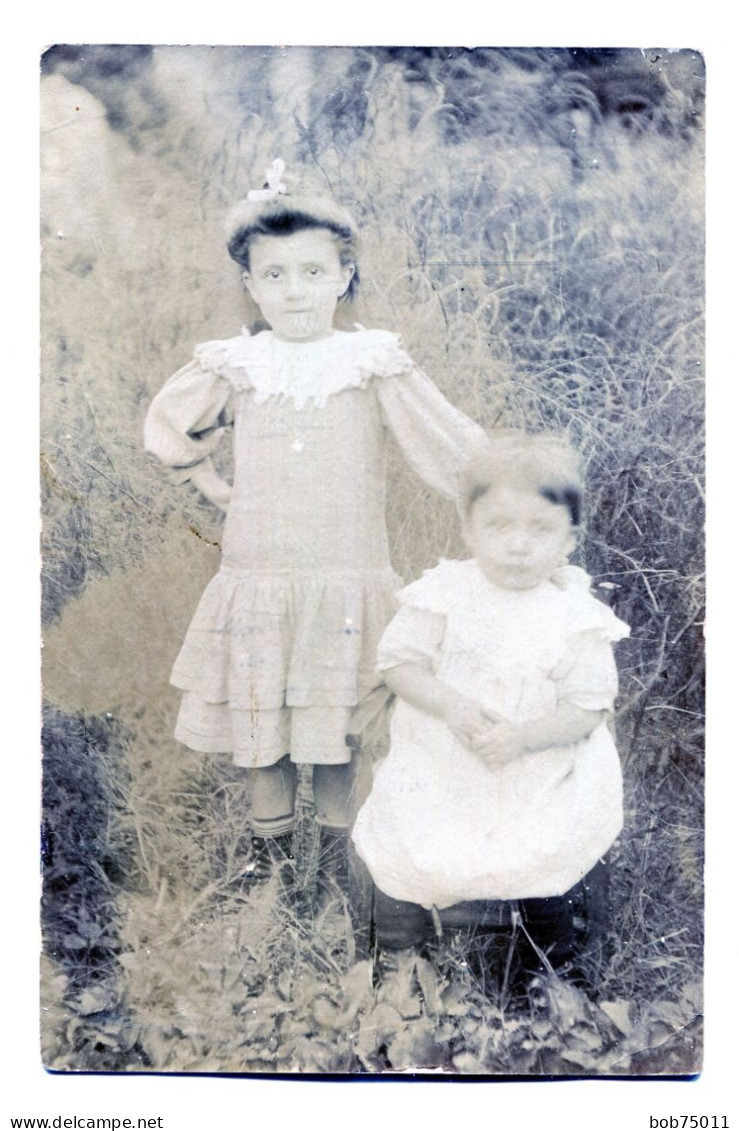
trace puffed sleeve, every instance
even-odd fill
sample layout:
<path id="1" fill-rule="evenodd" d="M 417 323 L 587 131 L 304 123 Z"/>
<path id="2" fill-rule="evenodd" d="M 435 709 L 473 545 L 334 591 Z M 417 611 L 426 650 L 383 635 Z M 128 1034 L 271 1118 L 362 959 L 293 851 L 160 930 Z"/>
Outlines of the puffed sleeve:
<path id="1" fill-rule="evenodd" d="M 384 331 L 368 331 L 366 337 L 372 336 L 372 367 L 375 375 L 381 378 L 376 384 L 377 394 L 384 422 L 394 435 L 407 461 L 422 480 L 444 497 L 458 501 L 460 475 L 466 463 L 481 452 L 489 443 L 482 428 L 449 403 L 429 378 L 417 368 L 412 360 L 400 346 L 397 336 Z"/>
<path id="2" fill-rule="evenodd" d="M 586 710 L 612 710 L 618 690 L 618 675 L 612 645 L 630 634 L 629 626 L 617 617 L 612 610 L 594 597 L 583 587 L 590 584 L 586 573 L 574 567 L 567 567 L 571 577 L 569 594 L 571 605 L 568 621 L 569 625 L 565 658 L 553 673 L 557 686 L 558 700 Z"/>
<path id="3" fill-rule="evenodd" d="M 460 476 L 465 466 L 488 442 L 484 432 L 479 426 L 450 404 L 427 376 L 416 368 L 403 376 L 390 378 L 378 383 L 378 397 L 385 422 L 394 435 L 407 461 L 421 479 L 445 498 L 458 501 Z"/>
<path id="4" fill-rule="evenodd" d="M 171 477 L 177 482 L 186 482 L 195 468 L 209 458 L 219 444 L 226 426 L 232 422 L 232 384 L 217 363 L 217 343 L 206 343 L 196 348 L 194 358 L 168 380 L 151 404 L 144 424 L 144 447 L 170 469 Z"/>
<path id="5" fill-rule="evenodd" d="M 411 663 L 434 669 L 439 655 L 440 646 L 444 636 L 445 622 L 442 617 L 429 611 L 408 606 L 402 606 L 387 627 L 381 639 L 378 649 L 377 671 L 382 672 L 402 664 Z"/>
<path id="6" fill-rule="evenodd" d="M 436 670 L 446 629 L 447 590 L 454 563 L 443 562 L 434 569 L 425 571 L 422 577 L 397 593 L 398 611 L 385 630 L 378 649 L 378 672 L 406 663 L 415 663 Z"/>

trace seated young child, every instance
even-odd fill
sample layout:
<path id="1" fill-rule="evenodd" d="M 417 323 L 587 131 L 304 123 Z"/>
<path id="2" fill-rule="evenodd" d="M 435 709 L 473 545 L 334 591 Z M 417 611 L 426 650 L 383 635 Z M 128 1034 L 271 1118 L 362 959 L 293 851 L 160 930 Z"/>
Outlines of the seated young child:
<path id="1" fill-rule="evenodd" d="M 391 726 L 391 750 L 377 769 L 371 793 L 358 814 L 352 839 L 376 884 L 375 927 L 377 945 L 385 952 L 420 945 L 445 918 L 453 922 L 455 906 L 470 901 L 503 901 L 497 911 L 519 912 L 522 939 L 559 968 L 571 962 L 582 942 L 584 922 L 603 890 L 603 859 L 622 827 L 622 783 L 619 759 L 608 723 L 618 688 L 612 643 L 628 635 L 629 628 L 591 594 L 588 574 L 568 563 L 580 521 L 582 486 L 576 458 L 568 447 L 551 436 L 519 434 L 499 438 L 490 453 L 471 467 L 464 483 L 463 536 L 473 556 L 465 561 L 444 561 L 399 593 L 399 610 L 385 631 L 379 650 L 379 667 L 397 699 Z"/>

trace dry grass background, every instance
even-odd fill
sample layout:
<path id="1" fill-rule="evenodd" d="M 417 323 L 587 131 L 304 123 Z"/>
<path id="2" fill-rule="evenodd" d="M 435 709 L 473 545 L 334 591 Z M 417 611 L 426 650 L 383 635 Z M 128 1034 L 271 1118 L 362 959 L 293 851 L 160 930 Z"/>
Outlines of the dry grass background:
<path id="1" fill-rule="evenodd" d="M 699 1067 L 702 894 L 703 338 L 702 63 L 694 54 L 616 52 L 588 72 L 567 51 L 488 51 L 118 47 L 52 51 L 43 65 L 43 480 L 44 492 L 45 735 L 44 1058 L 55 1069 L 360 1072 L 422 1066 L 460 1073 L 680 1073 Z M 242 781 L 226 764 L 187 753 L 170 738 L 177 704 L 167 674 L 198 597 L 218 564 L 219 514 L 192 492 L 173 488 L 141 452 L 141 424 L 151 397 L 200 340 L 231 336 L 253 318 L 223 246 L 222 217 L 277 153 L 306 184 L 331 191 L 354 209 L 364 231 L 361 298 L 348 318 L 400 332 L 410 353 L 455 404 L 484 424 L 564 428 L 584 454 L 589 489 L 586 533 L 578 554 L 633 633 L 618 649 L 623 684 L 617 724 L 626 773 L 628 821 L 616 853 L 612 956 L 599 968 L 596 1000 L 549 978 L 523 1011 L 514 1014 L 500 989 L 485 992 L 465 962 L 465 938 L 453 935 L 417 973 L 421 999 L 388 1001 L 371 989 L 338 908 L 318 921 L 296 920 L 270 891 L 249 899 L 234 888 L 249 808 Z M 389 520 L 395 567 L 407 579 L 460 548 L 452 511 L 415 480 L 392 453 Z M 310 821 L 300 825 L 306 860 L 311 856 Z"/>

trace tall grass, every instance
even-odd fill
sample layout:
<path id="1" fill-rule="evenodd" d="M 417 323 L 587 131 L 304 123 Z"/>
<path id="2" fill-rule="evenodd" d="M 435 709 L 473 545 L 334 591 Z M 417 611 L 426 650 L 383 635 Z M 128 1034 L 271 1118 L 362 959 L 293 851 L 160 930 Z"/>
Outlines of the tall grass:
<path id="1" fill-rule="evenodd" d="M 122 846 L 125 875 L 101 890 L 79 844 L 57 837 L 56 851 L 80 869 L 79 892 L 110 925 L 108 957 L 88 961 L 87 974 L 52 941 L 50 984 L 59 1012 L 47 1026 L 47 1060 L 56 1066 L 226 1070 L 373 1071 L 411 1062 L 460 1072 L 679 1071 L 699 1062 L 699 1042 L 689 1025 L 699 1012 L 702 761 L 702 146 L 695 120 L 697 82 L 674 69 L 664 99 L 634 128 L 603 112 L 593 88 L 563 52 L 338 49 L 156 48 L 146 82 L 157 95 L 158 116 L 143 114 L 144 78 L 133 78 L 115 93 L 127 129 L 112 132 L 87 94 L 54 73 L 43 80 L 50 115 L 85 94 L 87 112 L 44 138 L 50 172 L 44 183 L 43 416 L 45 687 L 56 714 L 52 747 L 78 751 L 71 762 L 52 756 L 45 773 L 51 796 L 96 794 L 96 804 L 76 807 L 73 824 L 95 846 L 103 825 Z M 219 760 L 190 755 L 171 740 L 176 701 L 167 673 L 201 590 L 218 565 L 220 516 L 194 493 L 173 487 L 141 454 L 140 428 L 151 397 L 198 341 L 232 335 L 253 318 L 223 247 L 222 217 L 278 153 L 303 184 L 331 191 L 353 208 L 364 230 L 361 298 L 348 318 L 400 332 L 409 351 L 454 403 L 484 425 L 564 429 L 584 455 L 589 513 L 578 557 L 633 633 L 618 649 L 622 683 L 617 725 L 627 776 L 628 824 L 617 849 L 614 956 L 598 973 L 604 1010 L 555 981 L 515 1024 L 504 998 L 482 994 L 456 935 L 420 973 L 423 992 L 407 1017 L 371 989 L 338 906 L 318 921 L 289 917 L 273 892 L 257 902 L 233 886 L 243 854 L 249 802 L 242 779 Z M 454 513 L 413 478 L 392 450 L 388 517 L 395 568 L 408 580 L 443 556 L 462 554 Z M 89 778 L 79 736 L 112 726 L 116 738 Z M 66 929 L 53 881 L 46 889 L 49 939 Z M 301 797 L 307 818 L 311 791 L 304 781 Z M 310 821 L 300 833 L 310 850 Z"/>

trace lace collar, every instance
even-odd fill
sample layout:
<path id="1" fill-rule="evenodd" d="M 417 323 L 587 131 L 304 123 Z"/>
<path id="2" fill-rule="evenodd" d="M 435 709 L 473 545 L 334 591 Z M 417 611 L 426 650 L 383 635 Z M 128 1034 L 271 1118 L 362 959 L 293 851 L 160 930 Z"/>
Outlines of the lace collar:
<path id="1" fill-rule="evenodd" d="M 323 406 L 329 397 L 346 389 L 365 387 L 371 379 L 394 376 L 409 372 L 413 367 L 412 361 L 400 346 L 398 336 L 387 331 L 358 328 L 356 332 L 334 331 L 330 337 L 307 343 L 285 342 L 275 337 L 271 331 L 264 331 L 252 337 L 245 329 L 240 336 L 226 341 L 208 342 L 196 348 L 195 356 L 202 367 L 228 379 L 236 389 L 253 391 L 258 404 L 273 397 L 283 400 L 292 399 L 298 410 L 308 405 Z"/>

